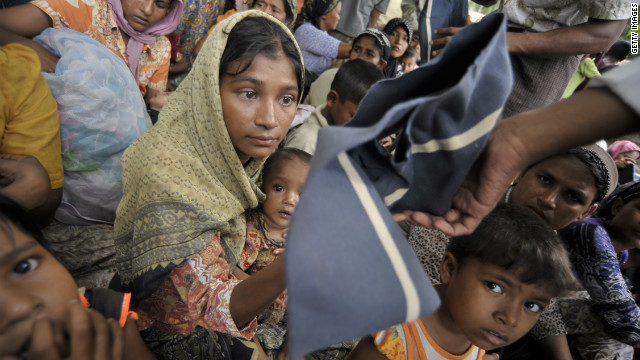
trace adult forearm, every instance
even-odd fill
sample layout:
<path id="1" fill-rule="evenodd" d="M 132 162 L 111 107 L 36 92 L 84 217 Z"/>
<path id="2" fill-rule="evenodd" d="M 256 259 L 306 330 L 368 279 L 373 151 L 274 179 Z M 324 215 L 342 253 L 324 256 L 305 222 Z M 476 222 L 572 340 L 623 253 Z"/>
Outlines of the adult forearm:
<path id="1" fill-rule="evenodd" d="M 377 23 L 381 14 L 381 12 L 374 8 L 371 12 L 370 16 L 369 27 L 377 27 Z"/>
<path id="2" fill-rule="evenodd" d="M 281 255 L 270 265 L 266 267 L 259 272 L 242 281 L 233 289 L 230 300 L 230 312 L 232 317 L 238 328 L 242 328 L 269 306 L 285 289 L 284 261 Z"/>
<path id="3" fill-rule="evenodd" d="M 624 29 L 627 20 L 591 20 L 586 23 L 539 33 L 519 33 L 509 32 L 507 35 L 507 41 L 509 52 L 516 54 L 537 57 L 548 57 L 548 58 L 596 53 L 608 49 L 612 43 L 616 41 Z"/>

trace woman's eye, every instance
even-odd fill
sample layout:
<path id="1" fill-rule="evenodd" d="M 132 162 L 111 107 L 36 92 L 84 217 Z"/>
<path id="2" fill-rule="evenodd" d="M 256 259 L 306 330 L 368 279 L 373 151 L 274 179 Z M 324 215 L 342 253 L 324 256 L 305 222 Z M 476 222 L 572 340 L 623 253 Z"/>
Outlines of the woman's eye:
<path id="1" fill-rule="evenodd" d="M 550 183 L 550 179 L 546 176 L 542 175 L 539 175 L 538 178 L 540 181 L 541 182 L 545 184 L 549 184 Z"/>
<path id="2" fill-rule="evenodd" d="M 295 102 L 295 98 L 292 96 L 285 96 L 281 98 L 280 103 L 284 106 L 288 106 L 294 103 Z"/>
<path id="3" fill-rule="evenodd" d="M 494 282 L 488 281 L 485 282 L 485 283 L 488 289 L 493 292 L 498 294 L 502 294 L 503 293 L 503 289 L 502 286 Z"/>
<path id="4" fill-rule="evenodd" d="M 538 313 L 542 311 L 543 309 L 544 308 L 540 305 L 536 303 L 530 302 L 526 303 L 525 302 L 525 307 L 530 311 L 534 313 Z"/>
<path id="5" fill-rule="evenodd" d="M 39 263 L 38 259 L 34 258 L 28 258 L 18 262 L 14 267 L 13 270 L 13 274 L 18 275 L 23 275 L 29 273 L 33 271 L 38 267 Z"/>
<path id="6" fill-rule="evenodd" d="M 570 202 L 577 203 L 582 203 L 582 198 L 575 193 L 571 192 L 570 191 L 567 195 L 567 199 L 568 198 Z"/>
<path id="7" fill-rule="evenodd" d="M 163 9 L 167 9 L 169 6 L 169 4 L 165 2 L 156 2 L 156 6 Z"/>
<path id="8" fill-rule="evenodd" d="M 251 100 L 256 98 L 257 96 L 257 95 L 254 91 L 248 90 L 244 90 L 246 91 L 241 91 L 240 93 L 243 98 Z"/>
<path id="9" fill-rule="evenodd" d="M 281 185 L 274 185 L 273 188 L 276 192 L 282 192 L 284 191 L 284 187 Z"/>

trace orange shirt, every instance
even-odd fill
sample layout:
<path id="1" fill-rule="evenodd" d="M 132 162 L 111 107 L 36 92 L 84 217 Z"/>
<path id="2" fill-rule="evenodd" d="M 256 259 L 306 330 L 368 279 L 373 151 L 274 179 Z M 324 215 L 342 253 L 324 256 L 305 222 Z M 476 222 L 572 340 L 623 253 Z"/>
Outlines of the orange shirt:
<path id="1" fill-rule="evenodd" d="M 116 19 L 110 9 L 106 0 L 35 0 L 30 2 L 46 13 L 52 20 L 54 28 L 68 28 L 84 33 L 107 47 L 127 63 L 126 46 L 117 24 Z M 144 45 L 139 62 L 139 73 L 138 84 L 143 97 L 146 93 L 147 86 L 152 89 L 164 91 L 167 83 L 171 50 L 171 44 L 165 36 L 158 36 L 154 44 Z"/>

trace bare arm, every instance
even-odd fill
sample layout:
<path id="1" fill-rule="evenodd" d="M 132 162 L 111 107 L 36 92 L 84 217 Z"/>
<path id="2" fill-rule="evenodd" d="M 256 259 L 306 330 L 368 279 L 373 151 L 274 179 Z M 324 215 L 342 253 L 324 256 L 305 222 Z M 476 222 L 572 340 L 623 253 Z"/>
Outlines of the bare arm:
<path id="1" fill-rule="evenodd" d="M 375 346 L 373 338 L 371 336 L 367 336 L 360 340 L 357 345 L 347 358 L 347 360 L 387 360 L 386 356 L 379 352 L 376 346 Z"/>
<path id="2" fill-rule="evenodd" d="M 378 10 L 375 7 L 371 12 L 370 16 L 369 27 L 372 27 L 377 28 L 378 21 L 380 16 L 382 13 Z"/>
<path id="3" fill-rule="evenodd" d="M 600 52 L 610 47 L 612 43 L 616 41 L 624 29 L 627 20 L 603 20 L 591 19 L 586 23 L 557 29 L 540 33 L 517 33 L 509 32 L 507 35 L 507 40 L 509 52 L 524 55 L 538 57 L 558 57 Z"/>
<path id="4" fill-rule="evenodd" d="M 341 42 L 339 46 L 338 51 L 337 58 L 341 58 L 340 59 L 349 57 L 349 54 L 351 50 L 352 46 L 350 43 L 342 42 Z"/>
<path id="5" fill-rule="evenodd" d="M 285 289 L 284 261 L 281 255 L 274 262 L 260 271 L 245 279 L 235 286 L 232 292 L 230 300 L 230 312 L 232 317 L 238 328 L 244 327 L 272 303 Z"/>
<path id="6" fill-rule="evenodd" d="M 453 199 L 453 208 L 442 216 L 432 216 L 419 212 L 406 212 L 401 216 L 395 216 L 396 221 L 406 217 L 416 224 L 428 227 L 433 226 L 449 235 L 469 234 L 494 207 L 518 172 L 532 162 L 566 149 L 605 138 L 621 135 L 640 128 L 640 120 L 635 112 L 609 90 L 604 88 L 591 88 L 581 92 L 567 100 L 548 107 L 519 114 L 511 118 L 501 121 L 492 132 L 482 153 Z"/>
<path id="7" fill-rule="evenodd" d="M 30 38 L 39 34 L 47 28 L 52 26 L 52 20 L 46 13 L 34 5 L 30 4 L 24 4 L 0 10 L 0 28 L 4 29 L 21 36 Z"/>
<path id="8" fill-rule="evenodd" d="M 54 72 L 58 59 L 58 58 L 38 43 L 28 38 L 16 34 L 10 31 L 0 28 L 0 47 L 10 43 L 18 43 L 26 46 L 34 50 L 37 54 L 40 60 L 42 72 Z M 0 26 L 4 25 L 1 19 L 0 21 Z M 35 8 L 35 6 L 29 4 L 25 4 L 30 6 Z M 0 10 L 1 13 L 8 9 Z"/>
<path id="9" fill-rule="evenodd" d="M 546 337 L 538 341 L 542 350 L 546 357 L 546 359 L 555 360 L 572 360 L 571 352 L 570 351 L 567 340 L 566 335 L 558 335 Z"/>

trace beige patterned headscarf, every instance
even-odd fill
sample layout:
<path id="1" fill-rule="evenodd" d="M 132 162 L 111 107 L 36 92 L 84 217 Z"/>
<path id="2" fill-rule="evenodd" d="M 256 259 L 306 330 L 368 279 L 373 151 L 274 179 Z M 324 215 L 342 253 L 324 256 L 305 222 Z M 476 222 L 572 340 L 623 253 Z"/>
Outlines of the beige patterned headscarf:
<path id="1" fill-rule="evenodd" d="M 115 229 L 117 252 L 116 266 L 122 283 L 138 293 L 145 293 L 139 299 L 151 294 L 173 267 L 194 256 L 210 242 L 216 233 L 220 234 L 227 262 L 234 266 L 245 241 L 245 210 L 258 206 L 260 192 L 256 183 L 265 158 L 254 158 L 243 168 L 228 134 L 223 117 L 219 87 L 219 64 L 231 29 L 240 21 L 249 17 L 264 17 L 276 23 L 293 39 L 292 35 L 285 25 L 265 13 L 253 10 L 237 13 L 218 24 L 208 38 L 191 71 L 161 111 L 158 123 L 134 142 L 122 156 L 123 197 L 117 210 Z"/>

